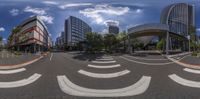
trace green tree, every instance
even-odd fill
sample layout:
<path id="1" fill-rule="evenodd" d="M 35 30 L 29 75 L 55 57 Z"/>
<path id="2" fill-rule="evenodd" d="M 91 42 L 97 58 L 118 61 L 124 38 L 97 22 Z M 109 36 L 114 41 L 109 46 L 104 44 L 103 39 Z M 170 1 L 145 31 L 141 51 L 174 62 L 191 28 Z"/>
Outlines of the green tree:
<path id="1" fill-rule="evenodd" d="M 162 39 L 157 43 L 156 48 L 159 50 L 163 50 L 164 49 L 163 46 L 165 45 L 165 41 L 166 40 Z"/>
<path id="2" fill-rule="evenodd" d="M 0 41 L 1 43 L 3 39 L 0 35 Z"/>
<path id="3" fill-rule="evenodd" d="M 125 31 L 123 32 L 122 32 L 116 35 L 116 38 L 118 43 L 118 47 L 123 47 L 123 51 L 124 53 L 126 49 L 126 45 L 127 35 Z"/>
<path id="4" fill-rule="evenodd" d="M 12 33 L 16 34 L 16 33 L 20 32 L 22 28 L 19 26 L 16 27 L 12 29 Z"/>
<path id="5" fill-rule="evenodd" d="M 198 47 L 198 45 L 196 39 L 196 27 L 192 25 L 191 25 L 189 29 L 190 41 L 190 47 L 192 51 L 196 51 Z"/>
<path id="6" fill-rule="evenodd" d="M 0 35 L 0 49 L 1 51 L 3 47 L 2 43 L 3 45 L 3 39 Z"/>
<path id="7" fill-rule="evenodd" d="M 86 33 L 86 40 L 85 40 L 87 48 L 88 51 L 93 52 L 102 50 L 103 46 L 103 39 L 102 35 L 99 34 L 94 32 L 89 32 L 91 33 Z"/>
<path id="8" fill-rule="evenodd" d="M 111 33 L 107 34 L 104 36 L 104 43 L 106 51 L 111 52 L 115 50 L 116 49 L 116 45 L 118 42 L 118 41 L 115 35 L 113 34 L 109 34 Z"/>

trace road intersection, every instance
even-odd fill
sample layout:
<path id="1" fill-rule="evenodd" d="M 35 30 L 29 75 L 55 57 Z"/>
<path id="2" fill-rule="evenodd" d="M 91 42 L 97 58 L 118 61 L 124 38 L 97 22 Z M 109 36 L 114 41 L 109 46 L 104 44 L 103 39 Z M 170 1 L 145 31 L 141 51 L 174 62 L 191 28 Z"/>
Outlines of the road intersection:
<path id="1" fill-rule="evenodd" d="M 181 66 L 161 55 L 150 55 L 143 57 L 128 55 L 106 55 L 98 54 L 96 55 L 80 53 L 79 52 L 69 53 L 58 52 L 56 53 L 50 53 L 46 56 L 36 62 L 20 68 L 8 70 L 0 70 L 0 97 L 7 99 L 75 99 L 88 99 L 101 98 L 105 99 L 105 97 L 110 98 L 128 99 L 132 98 L 137 99 L 181 99 L 196 99 L 200 98 L 199 92 L 200 90 L 199 82 L 200 80 L 199 76 L 200 70 L 198 70 L 187 68 Z"/>

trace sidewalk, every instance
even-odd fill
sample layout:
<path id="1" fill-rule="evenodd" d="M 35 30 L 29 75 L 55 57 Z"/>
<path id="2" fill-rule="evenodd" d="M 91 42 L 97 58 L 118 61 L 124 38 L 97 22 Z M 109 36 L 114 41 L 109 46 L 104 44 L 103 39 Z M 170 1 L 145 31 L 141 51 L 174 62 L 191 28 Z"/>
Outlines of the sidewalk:
<path id="1" fill-rule="evenodd" d="M 9 69 L 18 68 L 23 66 L 28 65 L 35 62 L 40 59 L 44 57 L 42 56 L 47 54 L 48 53 L 42 54 L 44 55 L 36 54 L 31 54 L 23 53 L 19 55 L 17 55 L 13 53 L 6 51 L 1 51 L 0 54 L 0 69 Z"/>
<path id="2" fill-rule="evenodd" d="M 188 53 L 184 53 L 173 55 L 171 55 L 167 56 L 168 59 L 182 66 L 195 69 L 200 69 L 200 57 L 191 56 L 191 53 L 186 52 Z"/>
<path id="3" fill-rule="evenodd" d="M 190 56 L 188 56 L 186 57 L 181 60 L 180 61 L 180 62 L 189 64 L 194 65 L 198 65 L 200 68 L 200 57 Z"/>

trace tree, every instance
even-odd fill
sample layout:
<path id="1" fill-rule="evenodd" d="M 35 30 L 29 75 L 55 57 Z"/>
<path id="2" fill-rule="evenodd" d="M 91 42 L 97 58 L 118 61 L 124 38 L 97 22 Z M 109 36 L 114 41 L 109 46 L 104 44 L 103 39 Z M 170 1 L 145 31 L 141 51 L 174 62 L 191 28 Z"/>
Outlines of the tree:
<path id="1" fill-rule="evenodd" d="M 196 51 L 198 49 L 198 45 L 196 39 L 196 27 L 192 25 L 191 25 L 189 29 L 190 41 L 190 49 L 191 47 L 192 51 Z"/>
<path id="2" fill-rule="evenodd" d="M 103 47 L 103 39 L 102 35 L 99 34 L 94 32 L 89 32 L 91 33 L 86 33 L 86 40 L 85 40 L 87 48 L 87 51 L 93 52 L 96 51 L 100 51 Z"/>
<path id="3" fill-rule="evenodd" d="M 164 49 L 163 46 L 165 45 L 165 41 L 166 40 L 162 39 L 157 43 L 156 48 L 159 50 L 163 50 Z"/>
<path id="4" fill-rule="evenodd" d="M 16 27 L 12 29 L 12 33 L 16 34 L 16 33 L 20 32 L 22 28 L 19 26 Z"/>
<path id="5" fill-rule="evenodd" d="M 104 37 L 104 43 L 106 51 L 111 52 L 115 49 L 116 49 L 116 45 L 118 42 L 116 36 L 113 34 L 106 34 Z"/>
<path id="6" fill-rule="evenodd" d="M 3 39 L 0 35 L 0 43 L 1 41 L 2 43 Z"/>
<path id="7" fill-rule="evenodd" d="M 22 29 L 21 26 L 18 26 L 12 29 L 12 31 L 11 36 L 10 34 L 7 40 L 9 48 L 11 45 L 11 43 L 15 42 L 15 34 L 19 33 L 21 30 Z"/>
<path id="8" fill-rule="evenodd" d="M 3 46 L 3 39 L 0 35 L 0 50 L 2 50 Z"/>
<path id="9" fill-rule="evenodd" d="M 122 32 L 116 35 L 116 38 L 119 44 L 118 48 L 119 47 L 122 45 L 120 45 L 122 42 L 123 46 L 122 44 L 123 47 L 124 53 L 126 49 L 126 45 L 127 35 L 125 31 L 123 32 Z"/>

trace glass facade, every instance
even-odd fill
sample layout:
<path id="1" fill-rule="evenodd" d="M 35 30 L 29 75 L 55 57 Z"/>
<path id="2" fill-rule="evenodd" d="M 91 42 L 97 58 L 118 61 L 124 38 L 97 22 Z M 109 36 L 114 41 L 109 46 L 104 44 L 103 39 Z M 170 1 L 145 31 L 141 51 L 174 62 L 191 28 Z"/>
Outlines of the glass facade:
<path id="1" fill-rule="evenodd" d="M 65 25 L 68 27 L 66 31 L 65 29 L 65 33 L 67 34 L 67 41 L 68 45 L 74 46 L 79 42 L 84 40 L 85 38 L 85 34 L 92 31 L 91 27 L 86 23 L 80 19 L 73 16 L 70 16 L 67 21 Z"/>
<path id="2" fill-rule="evenodd" d="M 161 15 L 161 23 L 166 24 L 169 26 L 169 31 L 186 37 L 187 36 L 189 31 L 190 31 L 190 25 L 195 26 L 194 21 L 194 7 L 191 5 L 184 3 L 180 3 L 178 4 L 174 4 L 169 6 L 164 9 Z"/>

